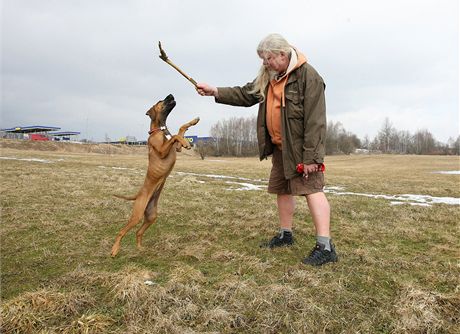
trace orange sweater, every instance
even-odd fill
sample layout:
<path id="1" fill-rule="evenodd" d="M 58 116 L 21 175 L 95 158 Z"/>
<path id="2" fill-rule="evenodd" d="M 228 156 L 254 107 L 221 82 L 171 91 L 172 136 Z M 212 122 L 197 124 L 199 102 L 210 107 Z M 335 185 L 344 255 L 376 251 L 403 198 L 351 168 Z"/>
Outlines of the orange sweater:
<path id="1" fill-rule="evenodd" d="M 267 128 L 271 137 L 271 141 L 281 149 L 282 142 L 281 111 L 285 104 L 284 90 L 289 74 L 294 70 L 306 62 L 305 56 L 297 50 L 293 49 L 289 65 L 285 75 L 280 78 L 275 78 L 270 81 L 268 91 L 266 98 L 266 118 Z"/>

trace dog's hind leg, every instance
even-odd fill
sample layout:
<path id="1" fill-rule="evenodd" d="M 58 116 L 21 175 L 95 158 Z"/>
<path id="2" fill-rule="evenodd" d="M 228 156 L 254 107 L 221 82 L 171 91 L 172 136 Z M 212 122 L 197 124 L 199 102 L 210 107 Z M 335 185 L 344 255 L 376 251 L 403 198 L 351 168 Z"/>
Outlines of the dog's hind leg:
<path id="1" fill-rule="evenodd" d="M 111 251 L 111 256 L 114 257 L 118 254 L 120 247 L 121 241 L 125 234 L 137 224 L 138 224 L 144 213 L 146 207 L 151 196 L 152 192 L 147 190 L 148 189 L 143 189 L 139 194 L 139 195 L 134 203 L 133 207 L 133 211 L 131 216 L 128 222 L 125 227 L 121 229 L 116 238 Z"/>
<path id="2" fill-rule="evenodd" d="M 142 249 L 142 240 L 144 232 L 153 224 L 155 223 L 158 215 L 158 204 L 159 198 L 165 182 L 163 182 L 159 188 L 155 191 L 149 201 L 144 213 L 144 222 L 136 233 L 136 241 L 138 249 Z"/>

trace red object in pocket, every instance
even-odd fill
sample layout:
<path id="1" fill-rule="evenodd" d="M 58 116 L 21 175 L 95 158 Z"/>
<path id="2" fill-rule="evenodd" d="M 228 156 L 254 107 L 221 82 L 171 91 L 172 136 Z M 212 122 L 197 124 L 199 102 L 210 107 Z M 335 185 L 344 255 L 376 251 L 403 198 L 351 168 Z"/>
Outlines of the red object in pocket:
<path id="1" fill-rule="evenodd" d="M 300 174 L 304 172 L 304 167 L 303 163 L 299 163 L 298 165 L 297 163 L 296 170 L 299 174 Z"/>
<path id="2" fill-rule="evenodd" d="M 298 163 L 296 167 L 296 171 L 300 174 L 304 173 L 304 164 L 302 163 Z M 318 164 L 318 171 L 323 172 L 325 172 L 325 168 L 326 169 L 324 164 Z"/>

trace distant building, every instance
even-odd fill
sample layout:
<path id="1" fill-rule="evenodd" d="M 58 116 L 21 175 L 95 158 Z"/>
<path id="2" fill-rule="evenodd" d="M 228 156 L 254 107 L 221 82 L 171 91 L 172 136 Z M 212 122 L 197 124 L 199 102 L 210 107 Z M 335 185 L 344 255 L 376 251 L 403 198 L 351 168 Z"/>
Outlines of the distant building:
<path id="1" fill-rule="evenodd" d="M 49 135 L 53 136 L 53 140 L 56 141 L 77 141 L 80 134 L 80 132 L 68 131 L 64 131 L 60 132 L 50 132 Z"/>
<path id="2" fill-rule="evenodd" d="M 58 127 L 35 125 L 33 126 L 19 126 L 10 128 L 0 129 L 3 138 L 16 139 L 44 140 L 51 140 L 52 137 L 47 134 L 51 131 L 61 130 Z"/>
<path id="3" fill-rule="evenodd" d="M 215 141 L 214 137 L 207 137 L 189 136 L 184 136 L 185 139 L 189 141 L 192 146 L 196 145 L 199 142 L 213 142 Z"/>
<path id="4" fill-rule="evenodd" d="M 129 143 L 133 143 L 137 142 L 137 140 L 135 136 L 128 136 L 130 135 L 126 136 L 126 142 Z"/>
<path id="5" fill-rule="evenodd" d="M 80 134 L 80 132 L 50 132 L 55 131 L 62 129 L 58 127 L 37 125 L 31 126 L 19 126 L 10 128 L 0 129 L 0 135 L 2 138 L 15 139 L 34 140 L 32 141 L 66 140 L 70 141 L 71 140 Z"/>
<path id="6" fill-rule="evenodd" d="M 138 141 L 135 136 L 133 136 L 127 135 L 129 136 L 119 138 L 119 140 L 117 141 L 110 141 L 106 143 L 114 144 L 118 144 L 135 145 L 146 145 L 146 141 Z"/>

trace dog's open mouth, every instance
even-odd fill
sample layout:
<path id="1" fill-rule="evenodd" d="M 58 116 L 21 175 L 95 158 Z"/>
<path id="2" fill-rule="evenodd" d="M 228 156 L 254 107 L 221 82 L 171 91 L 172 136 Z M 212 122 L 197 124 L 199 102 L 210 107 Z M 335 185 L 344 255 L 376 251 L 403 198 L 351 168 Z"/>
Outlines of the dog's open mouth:
<path id="1" fill-rule="evenodd" d="M 169 94 L 164 100 L 164 104 L 165 112 L 169 113 L 175 106 L 176 105 L 176 101 L 174 100 L 174 96 L 171 94 Z"/>
<path id="2" fill-rule="evenodd" d="M 171 94 L 169 94 L 163 101 L 163 111 L 160 115 L 159 120 L 159 125 L 162 126 L 166 126 L 166 120 L 170 113 L 176 105 L 176 101 L 174 100 L 174 96 Z"/>

